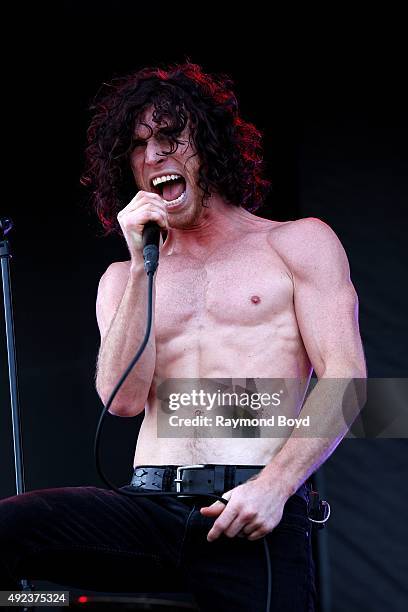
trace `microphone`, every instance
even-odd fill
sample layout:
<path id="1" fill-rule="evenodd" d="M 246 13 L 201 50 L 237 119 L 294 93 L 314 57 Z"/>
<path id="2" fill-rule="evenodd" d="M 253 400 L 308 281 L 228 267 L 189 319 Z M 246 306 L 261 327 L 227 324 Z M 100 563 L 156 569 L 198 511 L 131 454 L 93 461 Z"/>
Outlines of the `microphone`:
<path id="1" fill-rule="evenodd" d="M 143 248 L 144 268 L 147 274 L 154 274 L 157 268 L 159 259 L 160 228 L 157 223 L 150 221 L 144 225 L 142 236 Z"/>
<path id="2" fill-rule="evenodd" d="M 5 237 L 8 232 L 13 228 L 13 223 L 11 219 L 9 218 L 4 217 L 0 217 L 0 233 Z"/>

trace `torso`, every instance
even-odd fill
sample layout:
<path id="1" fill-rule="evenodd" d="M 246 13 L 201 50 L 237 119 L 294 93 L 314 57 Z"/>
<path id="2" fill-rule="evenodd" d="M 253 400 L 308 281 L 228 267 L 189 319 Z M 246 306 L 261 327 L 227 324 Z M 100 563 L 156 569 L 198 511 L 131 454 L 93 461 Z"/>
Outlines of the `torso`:
<path id="1" fill-rule="evenodd" d="M 204 259 L 166 252 L 166 244 L 162 252 L 156 280 L 155 323 L 156 353 L 156 366 L 154 378 L 136 448 L 135 465 L 216 463 L 266 465 L 282 446 L 286 438 L 269 437 L 247 438 L 194 437 L 194 430 L 190 437 L 180 438 L 157 437 L 157 421 L 159 402 L 156 396 L 157 386 L 165 379 L 234 379 L 239 383 L 244 379 L 297 379 L 291 386 L 289 414 L 294 417 L 299 413 L 311 373 L 311 365 L 300 335 L 294 307 L 294 285 L 281 240 L 281 228 L 297 222 L 280 223 L 252 217 L 243 227 L 238 239 L 225 237 L 223 244 Z"/>

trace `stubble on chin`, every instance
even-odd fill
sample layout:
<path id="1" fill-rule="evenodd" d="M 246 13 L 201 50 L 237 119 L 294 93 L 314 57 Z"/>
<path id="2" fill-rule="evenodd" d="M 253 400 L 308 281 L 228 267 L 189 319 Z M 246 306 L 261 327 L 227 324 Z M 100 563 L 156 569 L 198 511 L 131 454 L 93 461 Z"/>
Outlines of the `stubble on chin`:
<path id="1" fill-rule="evenodd" d="M 180 214 L 175 214 L 173 220 L 170 215 L 170 227 L 178 229 L 188 229 L 198 224 L 199 221 L 202 215 L 202 206 L 201 199 L 198 203 L 194 203 L 194 206 L 187 208 L 179 213 Z"/>

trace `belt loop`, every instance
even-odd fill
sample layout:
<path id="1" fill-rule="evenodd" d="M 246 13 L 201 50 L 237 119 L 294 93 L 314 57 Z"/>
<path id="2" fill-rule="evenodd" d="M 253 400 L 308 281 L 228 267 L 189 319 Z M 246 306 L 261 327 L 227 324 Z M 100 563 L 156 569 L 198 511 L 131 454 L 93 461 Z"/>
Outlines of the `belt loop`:
<path id="1" fill-rule="evenodd" d="M 225 490 L 227 491 L 235 487 L 235 480 L 236 466 L 232 465 L 227 465 L 225 471 Z"/>
<path id="2" fill-rule="evenodd" d="M 224 493 L 227 489 L 225 483 L 226 467 L 221 465 L 216 465 L 214 468 L 214 490 L 215 494 L 220 494 Z"/>
<path id="3" fill-rule="evenodd" d="M 167 465 L 164 470 L 163 479 L 163 491 L 175 491 L 175 488 L 173 480 L 174 480 L 176 470 L 175 466 Z"/>

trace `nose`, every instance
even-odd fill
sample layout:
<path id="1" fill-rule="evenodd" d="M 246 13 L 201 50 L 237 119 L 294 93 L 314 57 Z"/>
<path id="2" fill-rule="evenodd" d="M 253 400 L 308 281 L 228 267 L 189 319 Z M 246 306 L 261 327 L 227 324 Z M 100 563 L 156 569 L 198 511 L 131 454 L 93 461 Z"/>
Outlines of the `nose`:
<path id="1" fill-rule="evenodd" d="M 146 145 L 145 152 L 145 163 L 151 165 L 156 165 L 162 161 L 164 161 L 164 157 L 165 156 L 161 155 L 162 151 L 162 146 L 154 138 L 150 138 Z"/>

